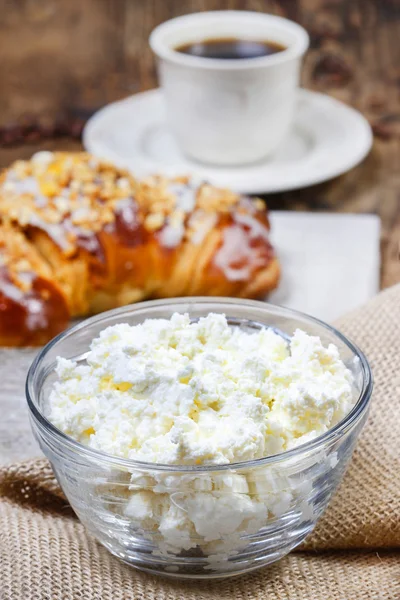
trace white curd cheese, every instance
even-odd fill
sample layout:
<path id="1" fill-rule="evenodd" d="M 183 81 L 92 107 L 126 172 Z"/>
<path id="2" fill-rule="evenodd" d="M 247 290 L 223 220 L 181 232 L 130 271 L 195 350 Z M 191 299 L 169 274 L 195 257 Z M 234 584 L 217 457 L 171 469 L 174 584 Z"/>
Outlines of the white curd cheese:
<path id="1" fill-rule="evenodd" d="M 59 357 L 57 368 L 58 380 L 50 395 L 50 420 L 65 433 L 88 446 L 116 456 L 140 461 L 173 465 L 219 465 L 256 459 L 288 450 L 325 432 L 345 416 L 354 403 L 353 377 L 340 358 L 338 349 L 333 345 L 324 347 L 320 340 L 298 329 L 289 341 L 271 329 L 251 330 L 235 326 L 231 328 L 223 314 L 211 314 L 192 323 L 188 315 L 175 314 L 169 319 L 150 319 L 139 325 L 120 324 L 107 328 L 93 340 L 84 365 Z M 255 533 L 264 526 L 269 516 L 279 516 L 289 511 L 295 495 L 307 496 L 307 481 L 291 479 L 290 474 L 273 468 L 180 473 L 157 471 L 140 467 L 130 473 L 129 494 L 125 494 L 124 514 L 141 533 L 151 537 L 155 532 L 161 537 L 158 550 L 178 552 L 199 546 L 219 563 L 237 544 L 241 534 Z M 303 502 L 305 516 L 311 508 Z"/>

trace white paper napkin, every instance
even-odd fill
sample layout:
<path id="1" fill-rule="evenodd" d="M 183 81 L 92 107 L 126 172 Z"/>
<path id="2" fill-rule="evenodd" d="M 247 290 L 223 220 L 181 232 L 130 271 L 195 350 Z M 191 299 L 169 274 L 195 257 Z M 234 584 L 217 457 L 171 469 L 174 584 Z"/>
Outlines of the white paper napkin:
<path id="1" fill-rule="evenodd" d="M 279 288 L 269 296 L 268 301 L 302 311 L 328 322 L 332 322 L 343 314 L 365 302 L 379 290 L 380 256 L 380 219 L 374 215 L 367 215 L 320 213 L 308 213 L 271 211 L 272 240 L 282 265 L 282 278 Z"/>

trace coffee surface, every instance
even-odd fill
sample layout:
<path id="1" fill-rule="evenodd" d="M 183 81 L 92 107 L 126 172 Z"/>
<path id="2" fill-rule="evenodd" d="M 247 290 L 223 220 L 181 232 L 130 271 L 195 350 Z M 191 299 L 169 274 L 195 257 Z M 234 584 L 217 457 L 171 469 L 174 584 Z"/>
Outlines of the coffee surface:
<path id="1" fill-rule="evenodd" d="M 205 58 L 220 59 L 246 59 L 263 57 L 275 54 L 279 52 L 284 51 L 286 47 L 276 42 L 265 40 L 248 40 L 236 38 L 220 38 L 216 39 L 209 39 L 199 42 L 193 42 L 184 44 L 175 48 L 176 51 L 186 54 Z"/>

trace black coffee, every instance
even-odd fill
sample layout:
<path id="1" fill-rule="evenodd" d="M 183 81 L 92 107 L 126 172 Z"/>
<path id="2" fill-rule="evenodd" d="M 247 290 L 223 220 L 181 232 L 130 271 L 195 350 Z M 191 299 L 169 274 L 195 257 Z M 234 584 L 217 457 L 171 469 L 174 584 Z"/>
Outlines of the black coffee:
<path id="1" fill-rule="evenodd" d="M 176 51 L 186 54 L 205 58 L 220 59 L 246 59 L 263 57 L 275 54 L 286 49 L 286 47 L 276 42 L 269 41 L 247 40 L 235 38 L 223 38 L 219 39 L 208 39 L 201 42 L 188 43 L 175 48 Z"/>

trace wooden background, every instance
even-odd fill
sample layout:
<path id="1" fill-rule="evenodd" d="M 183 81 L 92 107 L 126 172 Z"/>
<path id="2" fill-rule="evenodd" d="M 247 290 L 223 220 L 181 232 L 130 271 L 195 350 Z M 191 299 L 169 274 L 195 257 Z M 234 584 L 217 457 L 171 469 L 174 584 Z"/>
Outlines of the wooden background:
<path id="1" fill-rule="evenodd" d="M 382 220 L 382 287 L 400 281 L 400 0 L 94 0 L 0 0 L 0 167 L 17 158 L 28 157 L 38 148 L 80 148 L 80 132 L 87 117 L 105 103 L 156 86 L 155 66 L 147 41 L 150 31 L 159 23 L 174 16 L 190 12 L 230 8 L 263 11 L 288 17 L 304 25 L 311 35 L 311 48 L 306 58 L 303 74 L 303 86 L 325 92 L 352 105 L 362 111 L 372 124 L 375 135 L 374 149 L 364 163 L 347 174 L 328 183 L 299 191 L 271 195 L 266 198 L 271 208 L 321 211 L 368 212 L 379 214 Z"/>

